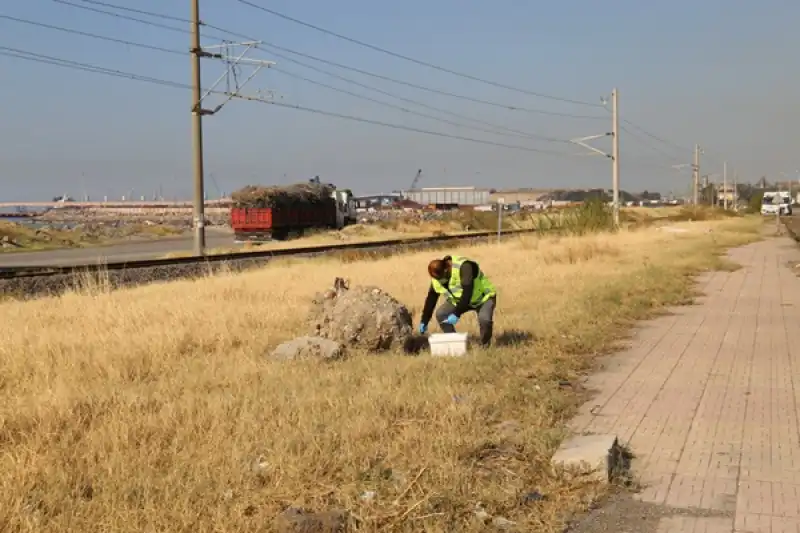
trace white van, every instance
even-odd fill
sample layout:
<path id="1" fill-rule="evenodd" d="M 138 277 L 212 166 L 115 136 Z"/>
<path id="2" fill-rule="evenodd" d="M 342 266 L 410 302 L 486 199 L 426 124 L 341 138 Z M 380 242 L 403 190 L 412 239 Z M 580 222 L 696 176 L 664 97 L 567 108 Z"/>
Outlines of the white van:
<path id="1" fill-rule="evenodd" d="M 761 211 L 761 215 L 774 215 L 778 214 L 783 215 L 792 215 L 792 202 L 791 193 L 787 191 L 769 191 L 764 193 L 762 200 Z"/>

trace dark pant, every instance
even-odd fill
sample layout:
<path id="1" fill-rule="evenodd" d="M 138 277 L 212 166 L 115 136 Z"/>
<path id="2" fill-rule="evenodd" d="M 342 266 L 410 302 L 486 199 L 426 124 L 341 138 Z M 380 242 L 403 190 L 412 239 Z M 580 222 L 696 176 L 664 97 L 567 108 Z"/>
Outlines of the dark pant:
<path id="1" fill-rule="evenodd" d="M 480 331 L 480 344 L 487 347 L 491 341 L 493 330 L 493 317 L 496 305 L 496 295 L 481 305 L 476 308 L 470 309 L 477 312 Z M 441 329 L 445 333 L 452 333 L 456 331 L 454 326 L 444 322 L 451 313 L 455 312 L 455 305 L 446 300 L 436 311 L 435 317 Z"/>

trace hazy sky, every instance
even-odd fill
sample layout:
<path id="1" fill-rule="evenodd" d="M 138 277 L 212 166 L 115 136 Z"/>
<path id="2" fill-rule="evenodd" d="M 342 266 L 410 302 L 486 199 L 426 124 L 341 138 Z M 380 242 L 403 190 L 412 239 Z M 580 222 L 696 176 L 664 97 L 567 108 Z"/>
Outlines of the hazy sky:
<path id="1" fill-rule="evenodd" d="M 293 0 L 249 0 L 304 21 L 424 61 L 530 91 L 598 104 L 616 86 L 620 91 L 620 117 L 669 143 L 650 138 L 626 122 L 620 136 L 622 188 L 685 193 L 691 176 L 670 166 L 690 162 L 695 141 L 705 148 L 702 173 L 721 173 L 724 158 L 744 181 L 795 173 L 800 167 L 797 93 L 800 2 L 787 0 L 615 1 L 408 0 L 404 2 Z M 482 125 L 383 95 L 319 73 L 259 50 L 248 57 L 275 60 L 277 69 L 262 70 L 243 93 L 273 90 L 275 101 L 441 133 L 563 153 L 550 155 L 404 131 L 255 102 L 233 100 L 216 115 L 205 119 L 207 193 L 212 197 L 249 183 L 286 183 L 320 175 L 322 179 L 366 193 L 407 188 L 419 167 L 424 171 L 421 186 L 470 185 L 493 187 L 611 187 L 610 160 L 580 155 L 584 150 L 566 143 L 536 139 L 526 133 L 562 140 L 610 131 L 610 115 L 603 107 L 570 104 L 502 89 L 417 65 L 310 29 L 232 0 L 201 0 L 202 19 L 210 24 L 289 49 L 424 86 L 517 107 L 600 117 L 596 119 L 570 118 L 493 107 L 418 90 L 288 54 L 280 53 L 404 98 L 493 125 Z M 0 56 L 0 160 L 1 200 L 46 199 L 61 193 L 115 197 L 130 192 L 150 195 L 161 187 L 166 196 L 189 196 L 192 187 L 189 89 L 167 87 Z M 185 84 L 190 81 L 188 56 L 143 49 L 0 19 L 0 45 Z M 44 0 L 4 0 L 0 14 L 180 51 L 188 51 L 189 35 Z M 290 76 L 286 72 L 468 126 L 508 133 L 499 135 L 444 123 L 329 90 Z M 190 15 L 188 0 L 106 0 L 115 4 L 186 18 Z M 203 78 L 207 85 L 226 70 L 221 61 L 203 60 Z M 120 12 L 167 25 L 188 29 L 185 22 Z M 595 140 L 596 146 L 610 150 L 610 138 Z M 220 43 L 205 30 L 204 46 Z M 71 3 L 109 9 L 79 0 Z M 213 96 L 207 108 L 221 101 Z"/>

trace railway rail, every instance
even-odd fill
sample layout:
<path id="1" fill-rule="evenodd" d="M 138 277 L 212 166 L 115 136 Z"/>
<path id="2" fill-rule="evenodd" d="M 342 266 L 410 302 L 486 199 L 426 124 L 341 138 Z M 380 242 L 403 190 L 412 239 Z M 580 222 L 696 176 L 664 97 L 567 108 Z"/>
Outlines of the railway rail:
<path id="1" fill-rule="evenodd" d="M 97 272 L 112 272 L 187 266 L 202 264 L 219 265 L 236 262 L 259 263 L 282 257 L 309 257 L 347 251 L 384 251 L 396 248 L 422 248 L 444 243 L 467 241 L 487 238 L 497 235 L 493 230 L 452 235 L 444 235 L 415 238 L 303 247 L 209 255 L 200 257 L 188 257 L 86 264 L 65 266 L 34 266 L 0 267 L 0 280 L 22 280 L 28 278 L 43 278 L 76 275 Z M 501 234 L 507 236 L 532 233 L 538 230 L 523 229 L 505 231 Z"/>

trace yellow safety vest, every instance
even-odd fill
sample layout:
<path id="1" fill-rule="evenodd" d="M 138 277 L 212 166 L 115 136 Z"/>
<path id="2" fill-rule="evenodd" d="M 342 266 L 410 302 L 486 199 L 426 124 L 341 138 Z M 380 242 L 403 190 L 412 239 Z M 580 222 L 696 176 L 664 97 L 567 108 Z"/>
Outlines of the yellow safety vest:
<path id="1" fill-rule="evenodd" d="M 451 256 L 452 263 L 451 274 L 447 288 L 434 278 L 431 282 L 433 288 L 439 295 L 444 295 L 449 302 L 455 305 L 459 301 L 463 291 L 460 276 L 460 267 L 467 259 L 460 256 Z M 470 302 L 470 307 L 478 307 L 484 303 L 492 297 L 496 295 L 496 289 L 480 268 L 480 273 L 475 277 L 474 281 L 473 290 Z"/>

